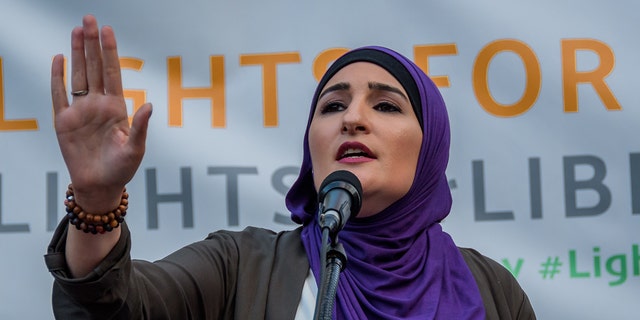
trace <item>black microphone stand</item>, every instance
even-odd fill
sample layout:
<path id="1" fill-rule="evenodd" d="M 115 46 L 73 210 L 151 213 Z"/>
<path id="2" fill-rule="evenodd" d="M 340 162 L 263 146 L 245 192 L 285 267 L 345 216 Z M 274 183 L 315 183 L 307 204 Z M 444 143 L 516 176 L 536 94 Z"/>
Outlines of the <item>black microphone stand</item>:
<path id="1" fill-rule="evenodd" d="M 357 214 L 361 206 L 362 186 L 357 177 L 349 171 L 340 170 L 332 173 L 322 182 L 318 196 L 319 209 L 318 214 L 318 223 L 322 232 L 321 255 L 321 279 L 318 290 L 314 315 L 315 320 L 332 319 L 333 311 L 340 273 L 346 268 L 347 256 L 343 247 L 337 240 L 339 231 L 343 228 L 350 217 Z"/>
<path id="2" fill-rule="evenodd" d="M 314 316 L 314 320 L 328 320 L 332 318 L 333 309 L 340 273 L 346 266 L 347 258 L 346 253 L 341 243 L 337 242 L 337 236 L 333 236 L 329 242 L 329 228 L 322 228 L 322 250 L 321 257 L 325 262 L 325 269 L 322 270 L 321 277 L 320 287 L 318 291 Z"/>

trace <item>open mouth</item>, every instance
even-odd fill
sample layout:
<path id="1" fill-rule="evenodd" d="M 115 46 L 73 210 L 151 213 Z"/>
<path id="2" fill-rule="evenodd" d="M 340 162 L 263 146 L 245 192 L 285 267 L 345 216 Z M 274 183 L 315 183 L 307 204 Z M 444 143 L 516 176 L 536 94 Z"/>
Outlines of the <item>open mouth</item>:
<path id="1" fill-rule="evenodd" d="M 352 142 L 348 142 L 350 143 L 345 143 L 341 145 L 337 154 L 336 159 L 341 160 L 347 158 L 370 158 L 375 159 L 375 157 L 369 149 L 364 145 L 360 143 Z"/>

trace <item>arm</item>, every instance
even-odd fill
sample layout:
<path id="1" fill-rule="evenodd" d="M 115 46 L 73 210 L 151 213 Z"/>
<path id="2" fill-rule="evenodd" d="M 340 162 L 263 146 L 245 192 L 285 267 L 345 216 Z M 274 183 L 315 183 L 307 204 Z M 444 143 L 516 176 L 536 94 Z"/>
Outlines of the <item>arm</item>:
<path id="1" fill-rule="evenodd" d="M 44 260 L 55 279 L 52 298 L 54 313 L 58 319 L 130 319 L 149 318 L 156 319 L 175 318 L 220 319 L 222 312 L 231 308 L 225 303 L 234 291 L 237 268 L 233 267 L 238 255 L 233 242 L 225 240 L 201 242 L 186 247 L 158 262 L 134 261 L 130 258 L 130 235 L 126 223 L 110 232 L 102 234 L 87 234 L 70 226 L 66 217 L 57 228 Z M 89 94 L 73 95 L 70 104 L 64 82 L 64 57 L 58 54 L 53 60 L 51 72 L 51 90 L 54 109 L 56 134 L 74 189 L 75 202 L 87 213 L 98 214 L 110 212 L 119 205 L 124 186 L 131 180 L 140 165 L 145 149 L 146 133 L 152 105 L 146 103 L 136 112 L 130 127 L 122 88 L 119 60 L 114 33 L 110 26 L 99 29 L 94 16 L 84 16 L 82 27 L 74 28 L 71 37 L 71 92 L 85 91 Z"/>
<path id="2" fill-rule="evenodd" d="M 148 121 L 151 114 L 151 104 L 145 104 L 136 113 L 130 127 L 122 87 L 119 60 L 115 37 L 112 29 L 106 26 L 99 30 L 95 18 L 86 15 L 83 19 L 83 26 L 73 29 L 71 42 L 72 50 L 71 72 L 72 91 L 88 90 L 88 95 L 74 96 L 70 104 L 65 90 L 63 72 L 64 61 L 62 55 L 57 55 L 53 60 L 51 76 L 51 88 L 57 138 L 75 190 L 76 202 L 87 212 L 99 214 L 109 212 L 118 206 L 124 186 L 130 181 L 140 164 L 144 153 Z M 84 233 L 74 228 L 68 228 L 66 247 L 66 258 L 72 277 L 83 277 L 96 267 L 118 242 L 121 232 L 119 227 L 108 233 L 96 235 Z"/>
<path id="3" fill-rule="evenodd" d="M 253 319 L 261 318 L 278 319 L 293 319 L 299 302 L 301 292 L 309 267 L 305 251 L 300 241 L 300 230 L 276 233 L 265 229 L 249 228 L 242 232 L 216 232 L 209 235 L 206 240 L 193 243 L 154 263 L 130 259 L 130 235 L 125 222 L 122 227 L 122 236 L 114 248 L 101 263 L 84 278 L 69 278 L 64 257 L 67 224 L 63 221 L 56 230 L 45 258 L 48 267 L 55 279 L 53 294 L 53 307 L 56 318 L 63 319 Z"/>
<path id="4" fill-rule="evenodd" d="M 55 232 L 45 257 L 46 264 L 55 279 L 52 300 L 54 314 L 57 319 L 221 319 L 232 318 L 235 299 L 230 299 L 235 293 L 238 268 L 238 246 L 229 233 L 215 233 L 207 240 L 191 244 L 154 263 L 138 260 L 132 260 L 129 253 L 131 248 L 130 235 L 126 222 L 122 226 L 121 237 L 115 246 L 99 264 L 84 277 L 71 277 L 64 257 L 69 223 L 63 220 Z"/>
<path id="5" fill-rule="evenodd" d="M 460 248 L 463 257 L 475 279 L 484 303 L 487 319 L 507 319 L 530 320 L 536 319 L 534 310 L 527 295 L 512 274 L 505 268 L 497 262 L 481 254 L 475 250 L 467 248 Z"/>

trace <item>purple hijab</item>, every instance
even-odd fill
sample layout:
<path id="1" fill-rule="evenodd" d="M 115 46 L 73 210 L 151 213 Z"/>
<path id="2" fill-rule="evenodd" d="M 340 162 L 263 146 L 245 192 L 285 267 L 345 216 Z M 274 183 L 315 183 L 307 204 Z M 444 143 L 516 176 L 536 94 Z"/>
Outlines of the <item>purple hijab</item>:
<path id="1" fill-rule="evenodd" d="M 321 80 L 314 95 L 304 141 L 304 155 L 299 176 L 286 196 L 286 203 L 294 221 L 303 225 L 302 238 L 314 277 L 319 282 L 321 271 L 320 251 L 321 245 L 321 234 L 317 222 L 317 196 L 313 181 L 308 139 L 308 131 L 319 94 L 328 80 L 339 70 L 348 64 L 359 61 L 372 62 L 386 69 L 402 84 L 409 96 L 423 131 L 423 139 L 413 184 L 406 195 L 379 213 L 370 217 L 350 219 L 340 234 L 339 240 L 344 245 L 348 258 L 346 269 L 342 273 L 339 281 L 334 312 L 338 319 L 484 319 L 485 315 L 482 299 L 475 280 L 451 237 L 442 230 L 440 223 L 449 213 L 452 200 L 445 172 L 448 160 L 450 139 L 449 124 L 445 104 L 436 86 L 415 64 L 405 57 L 389 49 L 380 47 L 365 47 L 350 51 L 335 61 Z"/>

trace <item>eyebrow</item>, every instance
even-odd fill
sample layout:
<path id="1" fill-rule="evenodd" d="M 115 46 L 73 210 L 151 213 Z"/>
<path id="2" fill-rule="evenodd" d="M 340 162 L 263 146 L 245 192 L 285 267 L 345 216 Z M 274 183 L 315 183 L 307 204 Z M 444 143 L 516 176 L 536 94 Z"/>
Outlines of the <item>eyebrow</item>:
<path id="1" fill-rule="evenodd" d="M 350 84 L 345 82 L 342 82 L 335 84 L 327 88 L 318 96 L 318 100 L 319 100 L 325 95 L 329 93 L 334 91 L 349 90 L 351 86 L 350 85 Z"/>
<path id="2" fill-rule="evenodd" d="M 386 84 L 375 82 L 368 82 L 368 86 L 370 90 L 389 91 L 397 94 L 407 101 L 409 101 L 406 95 L 399 89 L 395 87 Z M 320 99 L 325 95 L 331 92 L 336 91 L 349 90 L 352 86 L 348 83 L 344 82 L 340 82 L 331 86 L 327 88 L 318 96 L 318 100 Z"/>
<path id="3" fill-rule="evenodd" d="M 368 85 L 369 89 L 374 90 L 387 91 L 395 93 L 399 95 L 407 101 L 409 101 L 406 95 L 399 89 L 395 87 L 386 84 L 374 82 L 369 82 Z"/>

